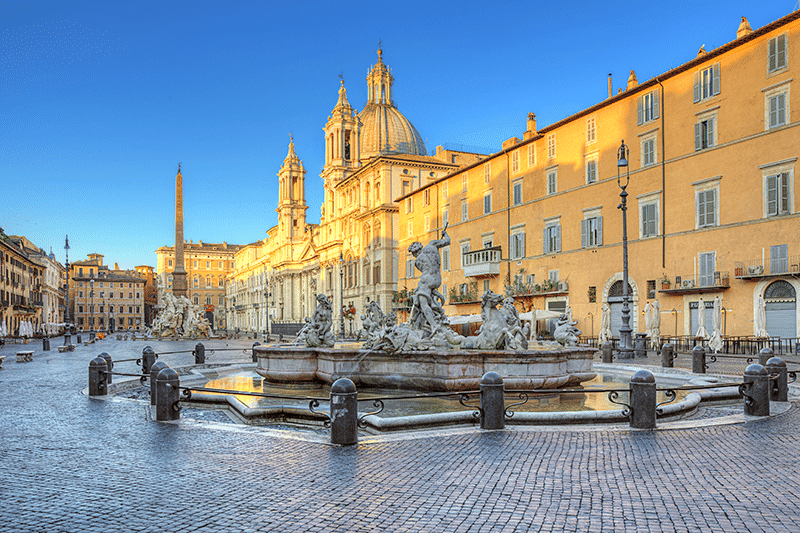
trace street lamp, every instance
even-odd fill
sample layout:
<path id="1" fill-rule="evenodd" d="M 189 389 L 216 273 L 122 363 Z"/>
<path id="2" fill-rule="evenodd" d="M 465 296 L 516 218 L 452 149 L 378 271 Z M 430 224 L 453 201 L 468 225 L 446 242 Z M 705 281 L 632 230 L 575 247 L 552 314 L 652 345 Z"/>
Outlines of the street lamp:
<path id="1" fill-rule="evenodd" d="M 628 162 L 629 150 L 623 140 L 618 151 L 618 161 L 617 165 L 618 179 L 618 185 L 621 189 L 621 204 L 617 207 L 622 210 L 623 248 L 623 304 L 621 314 L 621 318 L 622 324 L 619 330 L 620 340 L 618 359 L 629 359 L 633 357 L 633 351 L 631 343 L 631 337 L 632 329 L 630 325 L 630 297 L 628 287 L 628 260 L 627 237 L 627 198 L 628 194 L 626 190 L 629 183 L 629 167 Z M 622 185 L 620 171 L 624 168 L 626 181 Z"/>
<path id="2" fill-rule="evenodd" d="M 68 235 L 66 235 L 64 248 L 66 256 L 65 263 L 66 281 L 65 288 L 66 297 L 65 320 L 65 324 L 64 345 L 66 346 L 71 345 L 71 331 L 70 327 L 69 304 L 69 270 L 68 251 L 70 248 L 68 240 Z"/>
<path id="3" fill-rule="evenodd" d="M 339 261 L 340 271 L 340 307 L 340 318 L 341 338 L 344 339 L 344 332 L 345 328 L 344 323 L 344 316 L 343 309 L 344 311 L 343 294 L 343 285 L 344 263 L 343 254 L 340 250 L 340 257 Z"/>
<path id="4" fill-rule="evenodd" d="M 594 337 L 593 318 L 593 314 L 592 312 L 588 312 L 587 315 L 591 317 L 591 335 L 592 339 Z"/>
<path id="5" fill-rule="evenodd" d="M 90 283 L 91 313 L 90 341 L 95 339 L 94 332 L 94 306 L 93 302 L 94 294 L 94 276 L 93 271 L 91 274 Z"/>

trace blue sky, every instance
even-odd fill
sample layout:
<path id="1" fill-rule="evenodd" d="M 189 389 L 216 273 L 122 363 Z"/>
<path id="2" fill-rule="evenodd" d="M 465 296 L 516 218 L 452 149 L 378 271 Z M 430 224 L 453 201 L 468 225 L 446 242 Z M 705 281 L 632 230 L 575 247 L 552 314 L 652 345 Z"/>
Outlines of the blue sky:
<path id="1" fill-rule="evenodd" d="M 244 244 L 260 240 L 276 221 L 276 174 L 287 151 L 289 133 L 307 170 L 308 222 L 318 222 L 322 195 L 319 175 L 324 159 L 323 125 L 336 102 L 342 72 L 351 104 L 361 110 L 366 100 L 365 76 L 376 58 L 378 39 L 382 40 L 385 61 L 395 75 L 395 103 L 420 131 L 429 151 L 446 142 L 499 150 L 503 140 L 523 134 L 527 112 L 536 112 L 539 128 L 603 100 L 607 95 L 607 75 L 612 72 L 614 89 L 624 86 L 631 68 L 642 82 L 694 58 L 702 44 L 708 51 L 734 39 L 741 16 L 746 16 L 755 29 L 784 16 L 797 7 L 797 1 L 615 2 L 440 2 L 205 1 L 201 0 L 28 2 L 12 0 L 0 3 L 0 225 L 9 234 L 22 234 L 64 261 L 64 235 L 70 234 L 70 260 L 84 259 L 95 251 L 124 268 L 155 263 L 155 248 L 174 244 L 174 179 L 179 161 L 183 166 L 186 239 Z"/>

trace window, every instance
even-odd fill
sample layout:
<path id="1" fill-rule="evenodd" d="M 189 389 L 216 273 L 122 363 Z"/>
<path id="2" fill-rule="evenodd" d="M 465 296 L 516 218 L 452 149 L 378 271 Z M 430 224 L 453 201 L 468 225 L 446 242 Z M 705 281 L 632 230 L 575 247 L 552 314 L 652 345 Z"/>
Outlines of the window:
<path id="1" fill-rule="evenodd" d="M 556 156 L 556 141 L 555 134 L 553 133 L 547 136 L 548 159 L 554 159 Z"/>
<path id="2" fill-rule="evenodd" d="M 465 172 L 462 176 L 462 192 L 465 193 L 467 192 L 468 176 L 469 175 Z"/>
<path id="3" fill-rule="evenodd" d="M 489 279 L 484 279 L 483 282 L 483 292 L 489 291 L 491 286 L 490 281 Z"/>
<path id="4" fill-rule="evenodd" d="M 447 246 L 442 248 L 442 268 L 445 272 L 450 270 L 450 250 L 449 246 Z"/>
<path id="5" fill-rule="evenodd" d="M 637 124 L 640 125 L 648 123 L 658 118 L 659 118 L 659 91 L 652 91 L 637 98 Z"/>
<path id="6" fill-rule="evenodd" d="M 83 291 L 79 291 L 79 297 L 83 298 Z"/>
<path id="7" fill-rule="evenodd" d="M 410 181 L 406 180 L 402 180 L 402 195 L 405 195 L 409 193 L 411 189 L 411 186 Z"/>
<path id="8" fill-rule="evenodd" d="M 444 208 L 442 214 L 442 223 L 443 227 L 444 225 L 449 223 L 449 210 L 448 208 Z"/>
<path id="9" fill-rule="evenodd" d="M 641 218 L 640 219 L 640 238 L 644 238 L 653 237 L 658 235 L 658 200 L 654 201 L 650 201 L 647 203 L 640 203 Z"/>
<path id="10" fill-rule="evenodd" d="M 442 197 L 445 200 L 449 199 L 448 198 L 448 185 L 447 181 L 443 181 L 441 185 Z"/>
<path id="11" fill-rule="evenodd" d="M 513 201 L 513 205 L 516 206 L 522 204 L 522 187 L 523 183 L 522 180 L 518 180 L 513 183 L 512 187 Z"/>
<path id="12" fill-rule="evenodd" d="M 220 306 L 224 306 L 224 296 L 222 295 L 220 295 L 218 299 L 218 305 Z"/>
<path id="13" fill-rule="evenodd" d="M 531 167 L 535 165 L 535 149 L 533 144 L 529 144 L 527 148 L 528 163 L 528 167 Z"/>
<path id="14" fill-rule="evenodd" d="M 519 172 L 519 150 L 517 150 L 512 153 L 511 159 L 512 167 L 512 172 L 515 173 Z"/>
<path id="15" fill-rule="evenodd" d="M 462 269 L 465 265 L 466 257 L 465 259 L 466 254 L 470 251 L 470 244 L 467 240 L 467 242 L 461 242 L 460 245 L 461 258 L 461 263 Z"/>
<path id="16" fill-rule="evenodd" d="M 409 220 L 407 223 L 407 236 L 409 237 L 413 236 L 413 220 Z"/>
<path id="17" fill-rule="evenodd" d="M 211 268 L 210 265 L 210 261 L 206 261 L 206 269 L 210 269 Z"/>
<path id="18" fill-rule="evenodd" d="M 642 137 L 641 144 L 641 166 L 646 167 L 655 164 L 657 160 L 656 143 L 656 134 Z"/>
<path id="19" fill-rule="evenodd" d="M 218 268 L 221 269 L 222 269 L 222 261 L 218 261 Z"/>
<path id="20" fill-rule="evenodd" d="M 602 245 L 602 216 L 592 216 L 581 220 L 581 244 L 582 248 L 585 248 Z"/>
<path id="21" fill-rule="evenodd" d="M 485 163 L 483 167 L 484 171 L 484 182 L 488 184 L 491 180 L 491 163 L 489 162 Z"/>
<path id="22" fill-rule="evenodd" d="M 716 116 L 703 115 L 695 125 L 695 149 L 696 151 L 708 148 L 715 145 L 716 131 Z"/>
<path id="23" fill-rule="evenodd" d="M 525 257 L 525 235 L 524 228 L 517 230 L 512 230 L 509 247 L 510 251 L 510 259 L 521 259 Z"/>
<path id="24" fill-rule="evenodd" d="M 715 252 L 708 252 L 698 254 L 698 285 L 702 287 L 707 287 L 714 286 L 715 256 Z"/>
<path id="25" fill-rule="evenodd" d="M 770 246 L 770 274 L 781 274 L 789 272 L 788 253 L 788 244 L 776 245 Z"/>
<path id="26" fill-rule="evenodd" d="M 716 195 L 717 191 L 716 187 L 711 189 L 698 191 L 696 194 L 697 210 L 697 228 L 712 226 L 715 226 L 717 222 L 716 209 Z"/>
<path id="27" fill-rule="evenodd" d="M 553 283 L 557 283 L 559 280 L 559 270 L 555 269 L 557 270 L 549 270 L 548 275 L 548 279 Z"/>
<path id="28" fill-rule="evenodd" d="M 787 67 L 787 35 L 783 34 L 771 39 L 768 44 L 768 73 L 770 74 Z"/>
<path id="29" fill-rule="evenodd" d="M 427 206 L 430 205 L 430 188 L 428 188 L 423 191 L 423 206 Z"/>
<path id="30" fill-rule="evenodd" d="M 694 103 L 710 98 L 720 93 L 720 63 L 714 63 L 716 64 L 694 73 L 693 99 Z"/>
<path id="31" fill-rule="evenodd" d="M 168 266 L 171 267 L 173 266 L 173 261 L 174 260 L 170 259 L 168 261 Z"/>
<path id="32" fill-rule="evenodd" d="M 412 213 L 413 211 L 413 199 L 412 197 L 408 197 L 407 199 L 406 197 L 406 213 Z"/>
<path id="33" fill-rule="evenodd" d="M 466 199 L 462 199 L 461 204 L 461 220 L 463 221 L 467 221 L 468 219 L 468 204 Z"/>
<path id="34" fill-rule="evenodd" d="M 591 117 L 586 120 L 586 143 L 589 144 L 596 142 L 596 121 L 595 117 Z"/>
<path id="35" fill-rule="evenodd" d="M 764 217 L 788 214 L 793 212 L 793 162 L 776 165 L 762 166 L 763 178 L 763 213 Z"/>
<path id="36" fill-rule="evenodd" d="M 199 261 L 195 260 L 193 262 L 193 267 L 196 268 L 198 267 L 198 262 Z"/>
<path id="37" fill-rule="evenodd" d="M 655 299 L 656 297 L 656 281 L 654 280 L 647 280 L 647 287 L 648 299 Z"/>
<path id="38" fill-rule="evenodd" d="M 768 99 L 768 110 L 769 116 L 768 123 L 770 128 L 781 126 L 786 124 L 786 94 L 778 94 Z"/>
<path id="39" fill-rule="evenodd" d="M 428 214 L 426 214 L 424 218 L 424 229 L 426 232 L 430 231 L 430 215 Z"/>
<path id="40" fill-rule="evenodd" d="M 547 171 L 547 195 L 553 194 L 557 192 L 557 169 L 554 168 Z"/>
<path id="41" fill-rule="evenodd" d="M 547 223 L 544 229 L 543 236 L 543 254 L 561 252 L 561 230 L 560 221 Z"/>
<path id="42" fill-rule="evenodd" d="M 82 305 L 80 305 L 79 308 L 79 313 L 83 313 L 84 311 L 84 309 Z"/>
<path id="43" fill-rule="evenodd" d="M 595 183 L 597 180 L 597 155 L 588 156 L 585 162 L 586 182 L 588 184 Z"/>
<path id="44" fill-rule="evenodd" d="M 774 128 L 785 125 L 791 121 L 790 108 L 790 80 L 762 90 L 765 95 L 765 104 L 764 117 L 765 131 Z"/>
<path id="45" fill-rule="evenodd" d="M 414 261 L 415 261 L 413 256 L 407 256 L 406 263 L 406 278 L 410 278 L 414 277 Z"/>
<path id="46" fill-rule="evenodd" d="M 484 194 L 484 198 L 483 205 L 484 206 L 483 211 L 484 214 L 488 214 L 491 213 L 492 207 L 492 192 L 488 192 Z"/>

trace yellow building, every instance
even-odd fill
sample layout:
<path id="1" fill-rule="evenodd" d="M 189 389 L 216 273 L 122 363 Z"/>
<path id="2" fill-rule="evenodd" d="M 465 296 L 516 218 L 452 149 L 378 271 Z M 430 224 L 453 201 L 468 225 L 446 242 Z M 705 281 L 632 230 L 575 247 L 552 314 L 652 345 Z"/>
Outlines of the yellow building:
<path id="1" fill-rule="evenodd" d="M 224 243 L 205 243 L 201 241 L 194 243 L 190 240 L 184 244 L 184 266 L 187 273 L 188 297 L 195 305 L 204 305 L 205 315 L 215 329 L 225 329 L 225 288 L 227 276 L 234 270 L 234 254 L 243 246 Z M 172 275 L 175 265 L 175 253 L 174 246 L 166 246 L 156 249 L 157 261 L 156 271 L 162 276 L 166 276 L 165 287 L 167 291 L 172 292 Z"/>
<path id="2" fill-rule="evenodd" d="M 614 336 L 618 335 L 622 288 L 622 217 L 618 182 L 618 152 L 622 139 L 629 150 L 630 183 L 627 189 L 627 227 L 633 332 L 644 332 L 644 304 L 657 298 L 661 302 L 661 335 L 695 335 L 699 308 L 708 307 L 717 295 L 723 302 L 723 335 L 753 337 L 759 297 L 765 298 L 767 330 L 771 335 L 791 339 L 800 336 L 796 299 L 800 284 L 800 244 L 794 172 L 800 145 L 798 90 L 792 98 L 793 72 L 800 63 L 800 10 L 781 19 L 753 32 L 745 19 L 731 29 L 732 41 L 640 84 L 632 70 L 625 89 L 609 97 L 598 104 L 539 130 L 531 113 L 522 139 L 511 138 L 492 157 L 448 174 L 399 197 L 399 203 L 411 202 L 415 209 L 400 212 L 401 288 L 417 286 L 411 258 L 405 251 L 412 241 L 428 242 L 449 221 L 450 248 L 442 250 L 448 314 L 477 314 L 477 301 L 485 289 L 517 295 L 517 307 L 564 311 L 568 306 L 586 336 L 599 334 L 602 303 L 610 304 Z"/>
<path id="3" fill-rule="evenodd" d="M 145 331 L 144 303 L 146 280 L 144 275 L 134 270 L 120 270 L 116 264 L 114 270 L 103 264 L 103 254 L 89 254 L 87 260 L 70 263 L 70 279 L 69 288 L 70 316 L 78 331 L 118 331 L 122 330 Z"/>
<path id="4" fill-rule="evenodd" d="M 361 112 L 350 106 L 342 79 L 337 101 L 324 127 L 326 144 L 325 164 L 320 176 L 325 190 L 319 225 L 306 223 L 305 169 L 295 150 L 294 141 L 290 141 L 288 153 L 278 173 L 279 196 L 277 225 L 267 231 L 267 239 L 247 246 L 237 253 L 228 293 L 229 327 L 252 331 L 264 331 L 268 315 L 274 333 L 294 333 L 315 308 L 317 293 L 326 293 L 337 310 L 345 304 L 361 313 L 369 301 L 377 301 L 385 308 L 390 305 L 398 276 L 399 205 L 393 199 L 434 181 L 462 166 L 481 158 L 477 154 L 438 147 L 434 156 L 428 156 L 421 136 L 408 119 L 399 112 L 394 102 L 394 77 L 382 60 L 382 52 L 379 48 L 377 61 L 367 76 L 367 104 Z M 350 322 L 345 329 L 359 329 L 357 323 Z M 337 331 L 340 322 L 335 311 Z"/>
<path id="5" fill-rule="evenodd" d="M 20 324 L 24 321 L 30 323 L 37 333 L 43 321 L 43 297 L 46 266 L 41 259 L 38 248 L 23 237 L 6 235 L 0 227 L 0 319 L 5 325 L 9 337 L 19 336 Z M 44 315 L 45 321 L 48 315 Z"/>

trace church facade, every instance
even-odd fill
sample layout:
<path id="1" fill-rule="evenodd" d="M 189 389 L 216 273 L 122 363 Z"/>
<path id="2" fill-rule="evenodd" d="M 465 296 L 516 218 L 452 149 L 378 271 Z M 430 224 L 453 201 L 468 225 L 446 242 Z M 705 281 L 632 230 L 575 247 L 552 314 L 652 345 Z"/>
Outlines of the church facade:
<path id="1" fill-rule="evenodd" d="M 277 209 L 279 223 L 268 230 L 266 239 L 243 247 L 235 256 L 235 266 L 226 288 L 228 328 L 246 331 L 270 331 L 291 334 L 313 313 L 317 294 L 325 293 L 336 308 L 354 310 L 344 325 L 348 333 L 361 325 L 357 318 L 370 301 L 376 301 L 385 309 L 390 308 L 399 273 L 399 205 L 395 199 L 451 173 L 460 167 L 481 159 L 479 154 L 438 149 L 435 155 L 428 156 L 421 134 L 394 104 L 394 78 L 378 49 L 378 59 L 367 76 L 367 105 L 359 113 L 350 103 L 342 80 L 336 103 L 324 127 L 325 143 L 325 164 L 320 176 L 325 191 L 319 224 L 307 223 L 306 218 L 305 184 L 306 172 L 292 139 L 278 174 L 279 198 Z M 336 312 L 338 331 L 341 322 Z"/>

